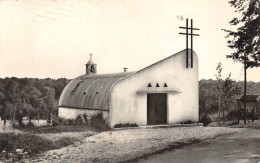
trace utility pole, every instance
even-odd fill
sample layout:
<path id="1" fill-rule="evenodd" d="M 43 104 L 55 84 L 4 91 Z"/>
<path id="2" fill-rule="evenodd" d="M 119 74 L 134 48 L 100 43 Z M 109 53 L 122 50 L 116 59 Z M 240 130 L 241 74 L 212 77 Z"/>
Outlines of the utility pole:
<path id="1" fill-rule="evenodd" d="M 247 79 L 246 74 L 247 64 L 246 53 L 244 53 L 244 124 L 246 124 L 247 116 L 246 104 L 247 98 L 247 92 L 246 94 L 247 90 Z"/>

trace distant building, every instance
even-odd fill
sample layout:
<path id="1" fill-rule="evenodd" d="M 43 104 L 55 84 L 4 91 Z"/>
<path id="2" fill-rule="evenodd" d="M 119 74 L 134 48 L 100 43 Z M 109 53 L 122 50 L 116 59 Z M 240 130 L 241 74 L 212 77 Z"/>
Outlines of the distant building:
<path id="1" fill-rule="evenodd" d="M 190 66 L 191 58 L 191 50 L 189 50 L 189 57 L 186 59 L 186 49 L 173 55 L 136 72 L 126 72 L 111 74 L 97 74 L 97 65 L 92 61 L 92 57 L 86 65 L 86 74 L 85 74 L 74 79 L 64 88 L 59 101 L 59 109 L 58 113 L 60 117 L 68 119 L 75 119 L 78 115 L 86 113 L 88 116 L 102 112 L 110 127 L 113 127 L 117 124 L 131 123 L 135 123 L 140 126 L 145 125 L 170 124 L 183 122 L 188 120 L 195 121 L 199 121 L 199 116 L 198 69 L 198 61 L 196 53 L 193 51 L 193 68 L 185 66 L 187 59 Z"/>
<path id="2" fill-rule="evenodd" d="M 246 106 L 247 112 L 252 112 L 253 108 L 256 114 L 257 112 L 259 115 L 260 111 L 260 95 L 247 95 L 246 98 Z M 244 95 L 239 99 L 237 101 L 238 107 L 241 109 L 245 108 L 244 107 L 245 96 Z"/>

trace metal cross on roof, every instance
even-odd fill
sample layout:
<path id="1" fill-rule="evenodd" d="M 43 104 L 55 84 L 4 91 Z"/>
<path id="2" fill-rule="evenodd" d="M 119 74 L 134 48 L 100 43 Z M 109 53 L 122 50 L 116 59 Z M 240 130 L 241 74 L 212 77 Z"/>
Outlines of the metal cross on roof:
<path id="1" fill-rule="evenodd" d="M 189 29 L 188 24 L 188 19 L 186 19 L 186 27 L 180 27 L 178 28 L 186 29 L 186 33 L 179 32 L 179 34 L 186 35 L 186 65 L 187 69 L 189 67 L 188 60 L 188 35 L 192 36 L 191 37 L 191 68 L 193 68 L 193 36 L 199 36 L 199 34 L 193 34 L 193 30 L 200 30 L 197 28 L 193 28 L 193 21 L 191 18 L 191 26 Z M 190 28 L 191 32 L 190 34 L 188 30 L 189 30 Z"/>

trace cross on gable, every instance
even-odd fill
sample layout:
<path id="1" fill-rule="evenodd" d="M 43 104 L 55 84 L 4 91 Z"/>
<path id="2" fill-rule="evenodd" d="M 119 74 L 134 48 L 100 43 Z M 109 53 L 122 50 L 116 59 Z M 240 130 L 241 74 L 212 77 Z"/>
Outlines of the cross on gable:
<path id="1" fill-rule="evenodd" d="M 186 65 L 187 69 L 189 67 L 188 60 L 188 36 L 190 35 L 191 37 L 191 68 L 193 68 L 193 36 L 199 36 L 199 34 L 193 34 L 193 30 L 200 30 L 197 28 L 193 28 L 193 21 L 191 18 L 191 26 L 189 29 L 188 23 L 188 19 L 186 19 L 186 27 L 180 27 L 178 28 L 186 29 L 186 33 L 179 32 L 179 34 L 186 35 Z M 190 29 L 191 33 L 189 33 L 188 29 L 189 31 Z"/>

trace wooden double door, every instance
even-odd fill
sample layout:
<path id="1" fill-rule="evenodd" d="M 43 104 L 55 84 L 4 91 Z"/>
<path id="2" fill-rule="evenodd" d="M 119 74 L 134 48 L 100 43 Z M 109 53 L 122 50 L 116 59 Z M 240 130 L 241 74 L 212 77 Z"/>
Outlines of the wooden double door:
<path id="1" fill-rule="evenodd" d="M 151 94 L 147 94 L 147 125 L 154 125 L 163 124 L 167 124 L 167 94 L 165 93 L 149 93 Z"/>

